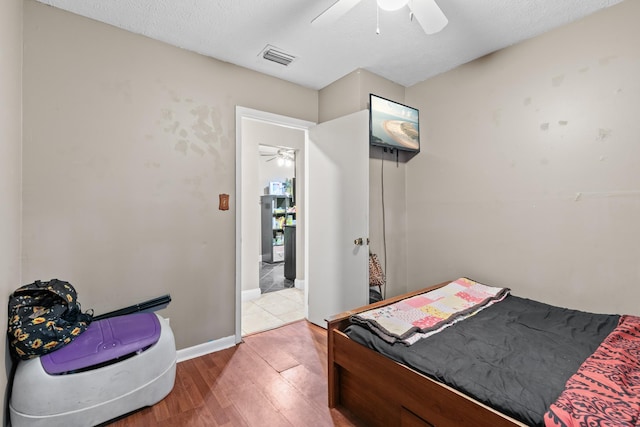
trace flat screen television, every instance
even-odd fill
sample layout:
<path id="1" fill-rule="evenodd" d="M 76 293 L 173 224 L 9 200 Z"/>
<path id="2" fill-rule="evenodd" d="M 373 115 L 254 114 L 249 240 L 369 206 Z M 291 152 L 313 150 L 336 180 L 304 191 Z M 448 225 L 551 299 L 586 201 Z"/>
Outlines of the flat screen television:
<path id="1" fill-rule="evenodd" d="M 415 152 L 420 152 L 419 110 L 381 97 L 370 93 L 370 145 L 377 146 L 393 149 Z"/>

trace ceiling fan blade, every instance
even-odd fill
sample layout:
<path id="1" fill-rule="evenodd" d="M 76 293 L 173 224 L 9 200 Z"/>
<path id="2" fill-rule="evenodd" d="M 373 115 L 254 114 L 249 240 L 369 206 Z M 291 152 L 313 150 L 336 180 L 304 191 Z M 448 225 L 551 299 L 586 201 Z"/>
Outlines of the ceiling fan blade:
<path id="1" fill-rule="evenodd" d="M 448 24 L 448 20 L 442 11 L 436 3 L 435 0 L 412 0 L 410 3 L 410 7 L 413 14 L 423 29 L 426 34 L 434 34 L 440 31 Z"/>
<path id="2" fill-rule="evenodd" d="M 323 12 L 311 21 L 311 25 L 320 26 L 328 25 L 333 23 L 350 10 L 357 4 L 362 0 L 337 0 Z"/>

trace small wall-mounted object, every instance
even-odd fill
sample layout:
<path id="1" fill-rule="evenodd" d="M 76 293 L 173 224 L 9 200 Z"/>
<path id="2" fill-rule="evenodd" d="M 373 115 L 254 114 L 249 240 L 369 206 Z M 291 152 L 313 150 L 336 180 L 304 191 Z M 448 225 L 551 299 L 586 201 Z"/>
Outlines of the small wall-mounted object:
<path id="1" fill-rule="evenodd" d="M 219 194 L 219 210 L 228 210 L 229 208 L 229 194 Z"/>

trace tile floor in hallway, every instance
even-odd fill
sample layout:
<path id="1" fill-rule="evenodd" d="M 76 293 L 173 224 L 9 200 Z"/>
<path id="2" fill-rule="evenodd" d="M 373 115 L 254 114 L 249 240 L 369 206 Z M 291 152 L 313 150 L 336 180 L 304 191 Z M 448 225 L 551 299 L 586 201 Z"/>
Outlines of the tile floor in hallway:
<path id="1" fill-rule="evenodd" d="M 269 292 L 272 292 L 294 287 L 294 280 L 287 279 L 284 274 L 284 262 L 271 263 L 261 262 L 259 269 L 259 286 L 262 294 Z"/>
<path id="2" fill-rule="evenodd" d="M 304 318 L 304 291 L 296 288 L 288 288 L 273 292 L 263 293 L 259 298 L 249 301 L 242 301 L 242 321 L 241 328 L 243 336 L 246 335 L 279 327 L 292 322 L 300 320 Z"/>

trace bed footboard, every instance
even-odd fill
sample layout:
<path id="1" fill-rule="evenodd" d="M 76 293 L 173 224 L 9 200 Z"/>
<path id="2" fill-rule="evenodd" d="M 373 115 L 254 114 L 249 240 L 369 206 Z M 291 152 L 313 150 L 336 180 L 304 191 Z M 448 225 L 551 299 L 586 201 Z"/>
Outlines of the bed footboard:
<path id="1" fill-rule="evenodd" d="M 344 407 L 370 426 L 385 426 L 396 425 L 400 426 L 475 427 L 509 427 L 525 425 L 460 393 L 452 388 L 431 379 L 374 351 L 351 340 L 342 332 L 349 322 L 349 317 L 358 312 L 392 303 L 400 299 L 443 286 L 447 282 L 435 286 L 338 315 L 328 320 L 328 380 L 329 392 L 328 401 L 330 407 Z"/>

